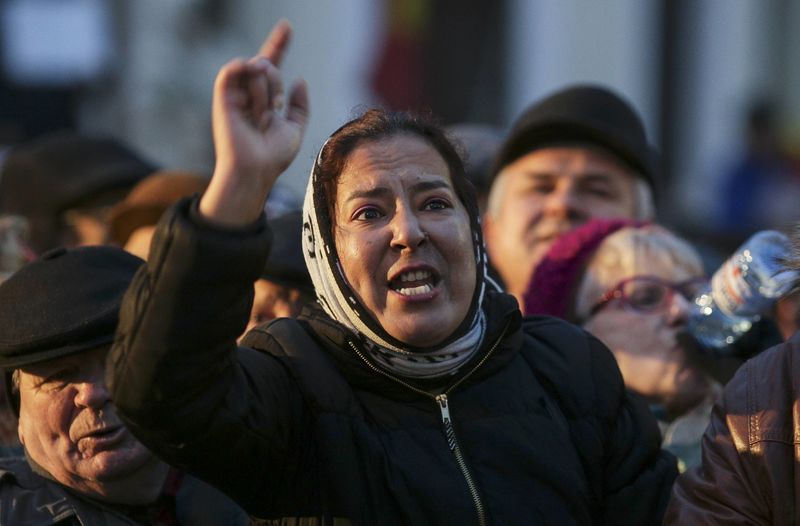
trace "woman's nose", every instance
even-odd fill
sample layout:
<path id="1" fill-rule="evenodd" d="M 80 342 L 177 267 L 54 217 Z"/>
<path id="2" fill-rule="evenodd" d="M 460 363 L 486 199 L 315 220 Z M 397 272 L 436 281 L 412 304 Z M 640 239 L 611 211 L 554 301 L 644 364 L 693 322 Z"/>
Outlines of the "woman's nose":
<path id="1" fill-rule="evenodd" d="M 691 310 L 691 301 L 676 291 L 672 296 L 668 311 L 668 316 L 670 325 L 684 325 L 688 320 L 689 314 Z"/>
<path id="2" fill-rule="evenodd" d="M 392 220 L 392 236 L 391 247 L 401 249 L 412 249 L 422 244 L 427 237 L 421 226 L 418 218 L 413 212 L 403 209 L 396 212 Z"/>

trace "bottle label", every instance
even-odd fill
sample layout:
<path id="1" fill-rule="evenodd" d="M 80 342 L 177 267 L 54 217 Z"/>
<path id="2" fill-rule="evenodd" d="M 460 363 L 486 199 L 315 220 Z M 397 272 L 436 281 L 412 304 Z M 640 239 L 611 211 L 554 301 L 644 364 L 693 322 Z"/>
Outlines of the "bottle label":
<path id="1" fill-rule="evenodd" d="M 718 307 L 726 314 L 730 316 L 734 316 L 741 315 L 741 308 L 751 300 L 753 296 L 753 292 L 750 286 L 744 278 L 740 267 L 735 260 L 735 256 L 726 261 L 718 271 L 713 276 L 711 282 L 711 287 L 714 300 Z"/>

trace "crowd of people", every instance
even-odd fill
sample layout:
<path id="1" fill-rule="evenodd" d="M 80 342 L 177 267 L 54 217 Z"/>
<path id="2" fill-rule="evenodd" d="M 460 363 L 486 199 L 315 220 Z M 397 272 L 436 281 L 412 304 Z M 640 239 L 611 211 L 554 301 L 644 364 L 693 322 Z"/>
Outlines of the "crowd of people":
<path id="1" fill-rule="evenodd" d="M 664 189 L 655 150 L 634 107 L 606 87 L 573 85 L 532 104 L 502 137 L 496 129 L 441 128 L 430 116 L 372 108 L 332 132 L 312 164 L 302 209 L 275 217 L 272 187 L 297 154 L 312 107 L 302 80 L 285 88 L 279 68 L 292 32 L 284 20 L 275 26 L 256 57 L 229 61 L 216 76 L 212 114 L 216 162 L 212 176 L 157 167 L 113 140 L 58 134 L 14 149 L 6 156 L 0 178 L 3 280 L 0 284 L 0 357 L 5 395 L 0 466 L 0 524 L 183 524 L 795 524 L 800 518 L 796 438 L 800 432 L 795 315 L 763 319 L 725 365 L 693 338 L 688 323 L 692 299 L 708 281 L 701 257 L 690 242 L 656 222 L 658 198 Z M 800 227 L 785 266 L 800 271 Z"/>

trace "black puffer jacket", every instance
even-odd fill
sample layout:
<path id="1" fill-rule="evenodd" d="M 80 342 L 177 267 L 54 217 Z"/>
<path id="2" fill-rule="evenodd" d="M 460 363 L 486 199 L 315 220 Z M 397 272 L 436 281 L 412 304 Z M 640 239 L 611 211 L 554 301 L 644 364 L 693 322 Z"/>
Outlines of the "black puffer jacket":
<path id="1" fill-rule="evenodd" d="M 308 309 L 300 320 L 279 320 L 251 332 L 237 351 L 234 341 L 247 319 L 253 282 L 261 268 L 270 237 L 263 227 L 250 232 L 223 232 L 203 225 L 185 202 L 160 226 L 149 265 L 136 277 L 125 301 L 117 340 L 108 367 L 112 396 L 126 422 L 142 441 L 171 462 L 224 489 L 251 513 L 261 518 L 304 517 L 345 518 L 357 524 L 479 524 L 479 517 L 492 524 L 659 524 L 676 470 L 673 457 L 659 450 L 660 436 L 646 406 L 626 393 L 613 357 L 601 343 L 571 325 L 549 318 L 522 320 L 513 298 L 498 293 L 487 298 L 488 329 L 483 350 L 459 375 L 438 388 L 392 379 L 369 364 L 355 339 L 317 309 Z"/>

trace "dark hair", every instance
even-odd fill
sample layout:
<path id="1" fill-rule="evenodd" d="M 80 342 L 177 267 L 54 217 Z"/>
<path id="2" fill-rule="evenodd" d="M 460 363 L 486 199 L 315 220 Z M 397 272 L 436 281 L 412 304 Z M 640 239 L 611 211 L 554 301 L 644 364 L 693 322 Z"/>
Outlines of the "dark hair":
<path id="1" fill-rule="evenodd" d="M 425 140 L 441 155 L 448 167 L 450 178 L 456 194 L 474 221 L 478 216 L 478 210 L 474 187 L 466 176 L 462 159 L 455 147 L 432 117 L 427 115 L 390 111 L 373 108 L 347 123 L 334 132 L 324 144 L 315 164 L 314 169 L 327 205 L 327 216 L 333 227 L 338 181 L 351 153 L 362 144 L 405 134 L 419 137 Z"/>

